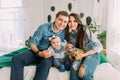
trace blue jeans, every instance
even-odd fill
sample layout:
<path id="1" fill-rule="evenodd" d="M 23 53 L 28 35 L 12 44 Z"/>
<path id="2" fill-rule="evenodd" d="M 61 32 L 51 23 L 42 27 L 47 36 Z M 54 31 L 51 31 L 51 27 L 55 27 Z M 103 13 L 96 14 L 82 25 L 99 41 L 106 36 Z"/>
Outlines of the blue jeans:
<path id="1" fill-rule="evenodd" d="M 11 67 L 11 73 L 10 80 L 24 80 L 23 77 L 24 70 L 24 66 L 36 63 L 36 72 L 33 80 L 46 80 L 49 70 L 52 65 L 52 63 L 53 57 L 45 59 L 46 58 L 42 58 L 35 55 L 36 54 L 31 51 L 32 50 L 27 50 L 29 51 L 26 51 L 22 53 L 16 55 L 12 58 Z"/>
<path id="2" fill-rule="evenodd" d="M 71 66 L 70 61 L 68 57 L 64 57 L 66 58 L 54 58 L 53 62 L 53 66 L 59 69 L 60 72 L 63 72 L 67 70 L 68 71 L 69 71 Z"/>
<path id="3" fill-rule="evenodd" d="M 76 64 L 77 68 L 77 70 L 74 70 L 71 66 L 70 75 L 70 80 L 93 80 L 94 76 L 93 78 L 95 70 L 97 66 L 100 62 L 100 57 L 98 53 L 94 53 L 96 54 L 91 55 L 86 58 L 81 62 L 76 62 L 78 61 L 73 62 L 72 66 L 73 65 Z M 85 67 L 84 73 L 82 78 L 81 79 L 78 75 L 78 73 L 79 67 L 82 65 L 86 66 Z"/>
<path id="4" fill-rule="evenodd" d="M 64 58 L 54 58 L 53 62 L 53 66 L 57 68 L 60 72 L 64 72 L 65 70 L 64 62 Z"/>

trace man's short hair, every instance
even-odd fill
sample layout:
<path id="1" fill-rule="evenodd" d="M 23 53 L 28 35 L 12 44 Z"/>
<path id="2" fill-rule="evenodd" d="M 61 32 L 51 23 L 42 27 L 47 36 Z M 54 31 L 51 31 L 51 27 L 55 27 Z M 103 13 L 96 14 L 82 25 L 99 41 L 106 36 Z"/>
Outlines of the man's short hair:
<path id="1" fill-rule="evenodd" d="M 70 15 L 65 11 L 60 11 L 56 14 L 56 19 L 59 15 L 68 16 Z"/>

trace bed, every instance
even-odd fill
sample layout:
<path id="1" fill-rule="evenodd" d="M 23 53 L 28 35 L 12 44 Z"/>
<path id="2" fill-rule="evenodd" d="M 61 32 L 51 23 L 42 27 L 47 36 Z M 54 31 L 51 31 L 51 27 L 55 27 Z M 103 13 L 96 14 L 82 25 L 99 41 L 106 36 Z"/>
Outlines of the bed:
<path id="1" fill-rule="evenodd" d="M 120 80 L 120 72 L 111 65 L 111 64 L 104 55 L 101 55 L 101 64 L 99 64 L 94 74 L 94 80 Z M 49 72 L 47 79 L 48 80 L 69 80 L 69 73 L 70 73 L 69 71 L 63 72 L 59 72 L 56 68 L 52 67 Z M 5 64 L 1 64 L 2 61 L 1 60 L 2 58 L 0 57 L 0 63 L 3 68 L 0 69 L 0 78 L 3 80 L 10 80 L 10 70 L 11 70 L 9 66 L 10 65 L 9 63 L 11 62 L 9 62 L 11 59 L 11 57 L 9 57 L 14 55 L 10 55 L 6 54 L 5 57 L 5 59 L 7 59 Z M 33 80 L 33 78 L 35 74 L 36 66 L 34 65 L 30 65 L 32 66 L 25 66 L 24 69 L 24 80 Z M 11 52 L 13 53 L 8 53 L 11 54 L 15 54 L 28 49 L 29 48 L 23 48 L 18 50 Z"/>

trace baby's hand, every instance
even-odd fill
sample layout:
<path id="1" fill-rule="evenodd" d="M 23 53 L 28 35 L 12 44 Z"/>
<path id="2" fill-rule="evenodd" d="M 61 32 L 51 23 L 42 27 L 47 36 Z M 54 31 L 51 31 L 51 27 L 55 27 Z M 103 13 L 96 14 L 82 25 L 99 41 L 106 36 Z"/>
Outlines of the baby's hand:
<path id="1" fill-rule="evenodd" d="M 74 46 L 71 44 L 67 44 L 66 46 L 66 50 L 70 52 L 74 49 Z"/>
<path id="2" fill-rule="evenodd" d="M 51 51 L 49 50 L 45 50 L 50 54 L 51 54 Z"/>

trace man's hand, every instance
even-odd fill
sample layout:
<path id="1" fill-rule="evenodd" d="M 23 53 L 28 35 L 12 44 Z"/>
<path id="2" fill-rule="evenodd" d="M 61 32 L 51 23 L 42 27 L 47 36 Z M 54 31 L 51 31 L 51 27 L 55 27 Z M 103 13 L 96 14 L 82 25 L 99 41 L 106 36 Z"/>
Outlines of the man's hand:
<path id="1" fill-rule="evenodd" d="M 40 51 L 38 54 L 40 57 L 47 58 L 51 57 L 52 55 L 50 50 L 43 50 L 45 51 Z"/>

